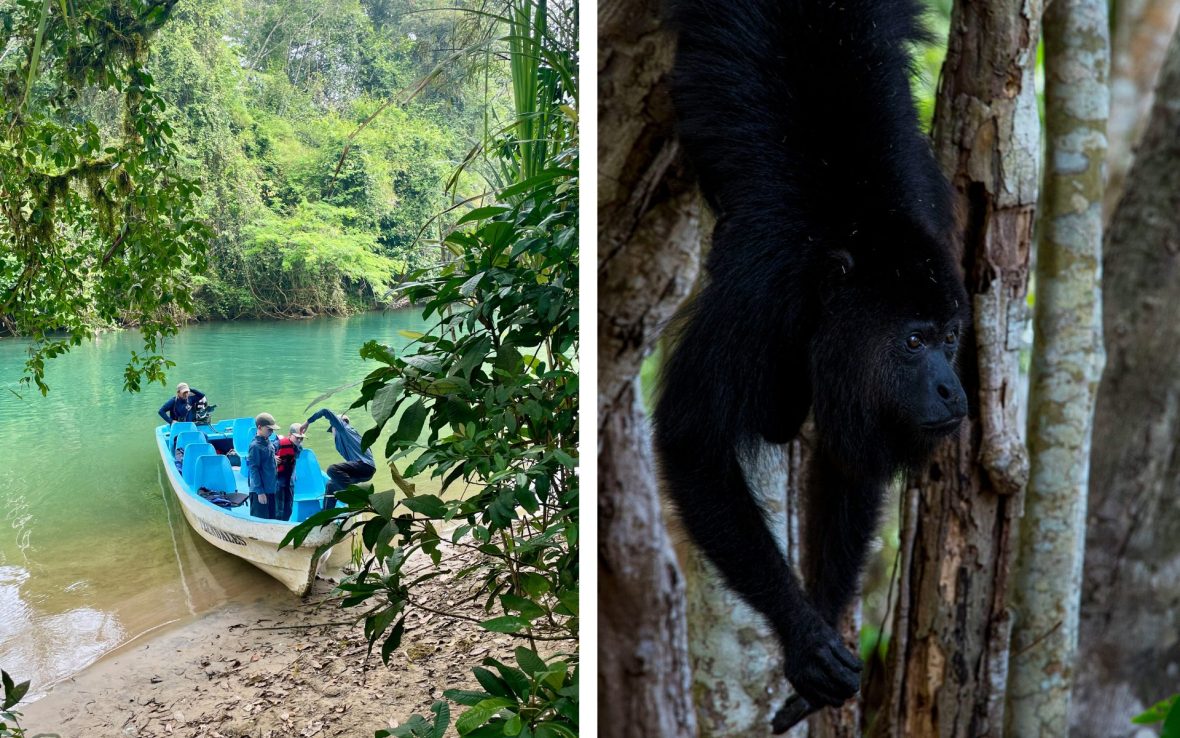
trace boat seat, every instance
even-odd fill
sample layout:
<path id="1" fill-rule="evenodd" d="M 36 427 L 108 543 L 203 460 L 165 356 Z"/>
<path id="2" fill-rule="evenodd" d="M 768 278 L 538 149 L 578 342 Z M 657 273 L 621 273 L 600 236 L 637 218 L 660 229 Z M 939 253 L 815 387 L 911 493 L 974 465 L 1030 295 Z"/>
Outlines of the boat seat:
<path id="1" fill-rule="evenodd" d="M 237 418 L 232 421 L 232 432 L 234 448 L 243 459 L 247 457 L 250 444 L 257 433 L 253 418 Z"/>
<path id="2" fill-rule="evenodd" d="M 175 451 L 177 437 L 182 433 L 195 431 L 199 432 L 195 423 L 191 422 L 173 422 L 170 427 L 169 432 L 169 451 Z"/>
<path id="3" fill-rule="evenodd" d="M 184 458 L 182 464 L 182 479 L 191 486 L 195 472 L 197 459 L 204 455 L 216 455 L 216 450 L 211 444 L 193 442 L 184 447 Z"/>
<path id="4" fill-rule="evenodd" d="M 206 443 L 205 435 L 198 431 L 185 431 L 175 436 L 173 440 L 173 452 L 179 449 L 184 449 L 188 445 L 192 443 Z"/>
<path id="5" fill-rule="evenodd" d="M 248 457 L 250 443 L 256 434 L 256 427 L 252 418 L 237 418 L 232 420 L 231 431 L 232 431 L 233 447 L 240 460 L 240 467 L 244 477 L 247 473 L 247 466 L 246 461 Z"/>
<path id="6" fill-rule="evenodd" d="M 232 432 L 235 419 L 228 419 L 219 421 L 212 425 L 212 428 L 215 433 L 228 433 Z"/>
<path id="7" fill-rule="evenodd" d="M 218 492 L 230 493 L 237 492 L 237 486 L 233 471 L 228 460 L 224 456 L 216 455 L 203 455 L 197 458 L 192 485 L 196 489 L 204 488 Z"/>
<path id="8" fill-rule="evenodd" d="M 303 448 L 296 459 L 293 480 L 293 521 L 303 521 L 323 508 L 323 499 L 326 489 L 325 479 L 314 451 L 308 448 Z"/>

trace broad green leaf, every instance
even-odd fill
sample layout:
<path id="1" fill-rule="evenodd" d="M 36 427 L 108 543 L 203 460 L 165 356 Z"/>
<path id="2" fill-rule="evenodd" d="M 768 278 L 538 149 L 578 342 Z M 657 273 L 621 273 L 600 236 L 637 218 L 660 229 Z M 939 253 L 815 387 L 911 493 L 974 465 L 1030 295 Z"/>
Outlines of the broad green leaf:
<path id="1" fill-rule="evenodd" d="M 469 222 L 486 219 L 502 213 L 508 212 L 512 209 L 504 206 L 487 206 L 485 207 L 475 208 L 467 212 L 456 222 L 456 226 Z"/>
<path id="2" fill-rule="evenodd" d="M 441 499 L 433 495 L 418 495 L 414 497 L 406 497 L 401 500 L 401 504 L 412 511 L 431 518 L 442 518 L 447 512 L 446 506 Z"/>
<path id="3" fill-rule="evenodd" d="M 402 395 L 402 382 L 398 380 L 382 387 L 375 393 L 371 404 L 370 411 L 374 421 L 379 426 L 383 426 L 393 414 Z"/>
<path id="4" fill-rule="evenodd" d="M 1180 701 L 1174 701 L 1165 719 L 1161 731 L 1160 738 L 1180 738 Z"/>
<path id="5" fill-rule="evenodd" d="M 516 648 L 515 653 L 516 659 L 518 664 L 523 671 L 534 676 L 547 668 L 545 663 L 536 652 L 523 646 Z"/>
<path id="6" fill-rule="evenodd" d="M 427 410 L 422 400 L 418 400 L 406 408 L 401 417 L 394 437 L 402 442 L 411 443 L 417 440 L 420 435 L 427 416 Z"/>
<path id="7" fill-rule="evenodd" d="M 503 633 L 515 633 L 527 627 L 529 623 L 527 619 L 517 616 L 502 616 L 485 620 L 480 622 L 480 625 L 487 630 Z"/>
<path id="8" fill-rule="evenodd" d="M 460 735 L 466 735 L 485 723 L 497 714 L 503 708 L 516 706 L 515 700 L 503 697 L 493 697 L 479 703 L 460 715 L 455 724 L 455 728 Z"/>
<path id="9" fill-rule="evenodd" d="M 376 493 L 369 496 L 369 504 L 379 516 L 385 519 L 390 519 L 393 515 L 393 510 L 396 504 L 396 492 L 392 490 Z"/>
<path id="10" fill-rule="evenodd" d="M 1150 724 L 1164 720 L 1168 715 L 1172 707 L 1180 698 L 1180 694 L 1177 694 L 1158 702 L 1148 709 L 1139 715 L 1132 718 L 1132 722 L 1136 724 Z"/>

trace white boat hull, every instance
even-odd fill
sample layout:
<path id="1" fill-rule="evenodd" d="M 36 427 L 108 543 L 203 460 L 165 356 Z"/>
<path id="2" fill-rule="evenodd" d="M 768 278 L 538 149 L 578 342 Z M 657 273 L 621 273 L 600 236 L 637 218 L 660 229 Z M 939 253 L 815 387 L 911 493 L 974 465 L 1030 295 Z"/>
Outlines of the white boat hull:
<path id="1" fill-rule="evenodd" d="M 295 524 L 290 522 L 252 518 L 243 512 L 236 513 L 213 504 L 191 491 L 182 479 L 167 447 L 167 433 L 157 431 L 157 440 L 165 471 L 175 496 L 190 527 L 207 542 L 254 565 L 284 584 L 291 591 L 301 596 L 306 595 L 324 561 L 334 549 L 340 549 L 334 559 L 345 557 L 340 563 L 345 563 L 351 554 L 351 541 L 347 538 L 332 548 L 328 545 L 336 529 L 332 526 L 315 529 L 298 547 L 288 546 L 279 549 L 278 545 Z M 235 470 L 235 475 L 241 485 L 240 471 Z"/>

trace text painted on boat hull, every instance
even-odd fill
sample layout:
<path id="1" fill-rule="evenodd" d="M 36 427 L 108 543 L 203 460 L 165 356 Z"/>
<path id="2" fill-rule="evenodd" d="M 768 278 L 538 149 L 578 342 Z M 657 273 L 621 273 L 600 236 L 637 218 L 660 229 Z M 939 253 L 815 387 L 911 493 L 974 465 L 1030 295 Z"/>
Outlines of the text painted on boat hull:
<path id="1" fill-rule="evenodd" d="M 238 535 L 222 530 L 209 524 L 203 520 L 199 520 L 200 524 L 203 530 L 223 541 L 243 546 L 247 546 L 247 541 Z"/>

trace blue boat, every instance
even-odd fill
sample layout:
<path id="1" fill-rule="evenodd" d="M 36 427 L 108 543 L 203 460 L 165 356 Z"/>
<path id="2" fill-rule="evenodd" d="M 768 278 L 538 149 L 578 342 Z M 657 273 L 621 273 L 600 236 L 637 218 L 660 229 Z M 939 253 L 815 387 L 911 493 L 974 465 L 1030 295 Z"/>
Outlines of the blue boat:
<path id="1" fill-rule="evenodd" d="M 231 464 L 231 450 L 244 461 L 249 444 L 256 432 L 253 418 L 236 418 L 211 425 L 177 422 L 156 427 L 157 446 L 169 481 L 187 521 L 195 532 L 214 546 L 245 560 L 274 577 L 300 596 L 306 595 L 325 560 L 332 566 L 344 565 L 351 555 L 351 541 L 347 539 L 333 547 L 329 546 L 333 530 L 329 527 L 316 529 L 297 547 L 287 546 L 280 550 L 277 546 L 292 527 L 322 509 L 327 479 L 312 449 L 303 449 L 297 459 L 294 474 L 294 500 L 290 520 L 263 519 L 250 515 L 245 467 Z"/>

